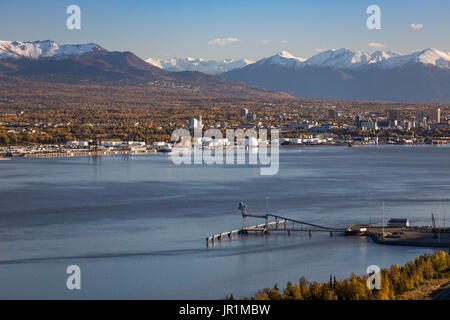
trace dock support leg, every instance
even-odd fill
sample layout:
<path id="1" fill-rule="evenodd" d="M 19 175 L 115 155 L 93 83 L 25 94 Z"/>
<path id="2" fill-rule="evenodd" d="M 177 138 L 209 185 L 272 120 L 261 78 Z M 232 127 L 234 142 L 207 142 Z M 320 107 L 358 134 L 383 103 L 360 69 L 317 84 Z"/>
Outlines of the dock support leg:
<path id="1" fill-rule="evenodd" d="M 232 238 L 232 232 L 229 232 L 228 237 L 231 238 Z"/>
<path id="2" fill-rule="evenodd" d="M 312 237 L 312 231 L 310 229 L 309 233 L 309 237 Z"/>
<path id="3" fill-rule="evenodd" d="M 330 231 L 330 237 L 333 237 L 333 233 L 334 232 Z"/>
<path id="4" fill-rule="evenodd" d="M 207 236 L 206 241 L 206 246 L 209 247 L 209 239 Z"/>

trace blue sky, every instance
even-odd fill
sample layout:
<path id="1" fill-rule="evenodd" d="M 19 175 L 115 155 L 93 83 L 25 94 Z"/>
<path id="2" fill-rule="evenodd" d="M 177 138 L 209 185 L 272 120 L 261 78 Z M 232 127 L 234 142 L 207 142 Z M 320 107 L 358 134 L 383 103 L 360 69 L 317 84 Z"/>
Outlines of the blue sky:
<path id="1" fill-rule="evenodd" d="M 324 49 L 345 47 L 350 49 L 371 52 L 380 48 L 406 53 L 431 47 L 450 52 L 450 1 L 446 0 L 328 0 L 304 1 L 202 0 L 129 1 L 107 0 L 0 0 L 0 40 L 55 40 L 61 43 L 81 43 L 94 42 L 109 50 L 132 51 L 142 58 L 157 57 L 203 57 L 215 59 L 228 58 L 243 58 L 256 59 L 268 56 L 285 49 L 298 56 L 307 58 Z M 81 30 L 68 30 L 64 24 L 67 18 L 66 9 L 71 4 L 79 5 L 82 13 Z M 371 3 L 381 7 L 381 30 L 368 30 L 366 26 L 366 9 Z M 415 30 L 410 24 L 420 25 Z"/>

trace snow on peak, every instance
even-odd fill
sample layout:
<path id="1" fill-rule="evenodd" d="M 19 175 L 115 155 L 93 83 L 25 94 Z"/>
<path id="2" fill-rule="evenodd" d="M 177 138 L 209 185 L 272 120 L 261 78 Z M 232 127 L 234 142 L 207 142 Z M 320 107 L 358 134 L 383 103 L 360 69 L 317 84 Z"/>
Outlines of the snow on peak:
<path id="1" fill-rule="evenodd" d="M 232 60 L 234 59 L 226 59 L 219 61 L 212 60 L 208 60 L 203 58 L 195 58 L 189 57 L 184 59 L 174 58 L 165 58 L 161 59 L 155 58 L 150 58 L 146 60 L 146 62 L 163 69 L 176 72 L 183 71 L 198 71 L 207 74 L 212 74 L 214 75 L 233 70 L 234 69 L 241 68 L 249 64 L 253 63 L 253 61 L 246 59 Z"/>
<path id="2" fill-rule="evenodd" d="M 306 59 L 306 63 L 317 66 L 324 66 L 337 68 L 342 69 L 359 67 L 359 66 L 367 64 L 371 60 L 371 56 L 360 51 L 354 52 L 348 49 L 342 48 L 340 49 L 333 49 L 317 54 L 307 60 Z"/>
<path id="3" fill-rule="evenodd" d="M 285 66 L 290 67 L 296 67 L 296 68 L 304 66 L 304 62 L 306 59 L 298 57 L 297 57 L 286 51 L 282 51 L 270 57 L 262 59 L 255 63 L 258 65 L 269 64 L 273 64 Z"/>
<path id="4" fill-rule="evenodd" d="M 344 48 L 339 49 L 332 49 L 317 54 L 308 59 L 299 58 L 287 51 L 281 51 L 272 56 L 260 60 L 255 63 L 256 66 L 269 65 L 280 65 L 286 67 L 299 69 L 309 65 L 330 67 L 343 70 L 368 66 L 380 68 L 394 68 L 401 67 L 409 63 L 418 63 L 428 65 L 433 65 L 441 68 L 450 69 L 450 53 L 434 49 L 428 49 L 410 54 L 403 55 L 393 51 L 376 51 L 370 54 L 359 51 L 354 51 Z M 245 59 L 237 60 L 227 59 L 220 61 L 216 61 L 197 58 L 175 59 L 177 58 L 155 59 L 150 58 L 147 62 L 164 69 L 171 71 L 198 71 L 209 74 L 218 74 L 240 68 L 255 62 Z"/>
<path id="5" fill-rule="evenodd" d="M 393 57 L 400 56 L 400 54 L 392 51 L 376 51 L 371 54 L 370 55 L 371 59 L 370 59 L 369 63 L 375 64 L 377 63 L 381 63 Z"/>
<path id="6" fill-rule="evenodd" d="M 61 45 L 54 41 L 48 40 L 42 41 L 29 41 L 25 42 L 13 41 L 0 41 L 0 59 L 11 58 L 15 59 L 22 58 L 36 59 L 45 58 L 62 58 L 70 56 L 80 56 L 89 52 L 103 49 L 94 43 L 73 45 Z"/>
<path id="7" fill-rule="evenodd" d="M 442 68 L 450 68 L 450 54 L 446 52 L 435 49 L 428 49 L 410 54 L 404 55 L 391 51 L 376 51 L 369 55 L 360 51 L 355 52 L 348 49 L 341 48 L 337 50 L 333 49 L 320 53 L 306 60 L 306 64 L 320 66 L 326 66 L 341 69 L 350 69 L 364 66 L 371 65 L 383 68 L 392 68 L 401 67 L 409 63 L 418 63 L 428 65 L 433 65 Z"/>
<path id="8" fill-rule="evenodd" d="M 445 68 L 449 68 L 450 66 L 450 54 L 433 48 L 429 48 L 419 52 L 415 59 L 415 62 L 419 62 L 425 64 L 430 64 L 436 66 Z"/>
<path id="9" fill-rule="evenodd" d="M 288 59 L 293 59 L 302 62 L 304 62 L 306 59 L 298 57 L 297 57 L 293 55 L 287 51 L 282 51 L 278 53 L 277 54 L 277 55 L 283 58 Z"/>
<path id="10" fill-rule="evenodd" d="M 432 65 L 441 68 L 446 69 L 450 69 L 450 55 L 449 53 L 432 48 L 429 48 L 424 50 L 405 55 L 398 55 L 390 58 L 385 61 L 380 65 L 385 68 L 390 68 L 401 67 L 409 63 L 417 63 L 427 65 Z"/>

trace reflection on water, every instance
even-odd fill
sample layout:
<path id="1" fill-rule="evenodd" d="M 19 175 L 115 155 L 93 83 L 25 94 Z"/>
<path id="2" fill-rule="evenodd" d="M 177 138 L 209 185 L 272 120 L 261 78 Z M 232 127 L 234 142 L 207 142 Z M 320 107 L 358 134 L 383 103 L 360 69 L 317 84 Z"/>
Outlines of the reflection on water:
<path id="1" fill-rule="evenodd" d="M 387 146 L 354 148 L 336 147 L 280 149 L 280 172 L 275 176 L 260 176 L 258 166 L 231 165 L 203 165 L 175 166 L 166 155 L 159 154 L 94 158 L 82 157 L 62 159 L 17 159 L 0 163 L 0 298 L 221 298 L 230 293 L 240 297 L 254 293 L 257 289 L 277 283 L 283 285 L 289 280 L 296 281 L 302 274 L 311 280 L 328 281 L 330 274 L 342 279 L 353 272 L 362 274 L 371 263 L 386 267 L 394 263 L 402 264 L 431 249 L 421 248 L 380 246 L 365 238 L 331 237 L 326 233 L 314 233 L 311 239 L 307 234 L 258 236 L 225 240 L 209 248 L 205 248 L 205 236 L 234 229 L 242 223 L 237 201 L 246 202 L 252 212 L 265 212 L 265 198 L 270 196 L 270 209 L 272 213 L 333 227 L 344 227 L 354 223 L 381 222 L 381 201 L 386 201 L 385 217 L 407 217 L 415 224 L 431 224 L 430 213 L 443 205 L 442 213 L 449 206 L 450 149 L 424 146 L 418 147 Z M 65 268 L 71 264 L 78 264 L 82 270 L 82 290 L 78 292 L 67 291 Z"/>

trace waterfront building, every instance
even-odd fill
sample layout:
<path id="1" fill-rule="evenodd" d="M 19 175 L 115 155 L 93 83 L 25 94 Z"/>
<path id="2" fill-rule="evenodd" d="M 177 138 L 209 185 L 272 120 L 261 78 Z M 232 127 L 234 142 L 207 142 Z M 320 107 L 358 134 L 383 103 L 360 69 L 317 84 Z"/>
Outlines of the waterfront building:
<path id="1" fill-rule="evenodd" d="M 410 227 L 410 223 L 408 219 L 399 219 L 391 218 L 388 223 L 388 227 Z"/>

